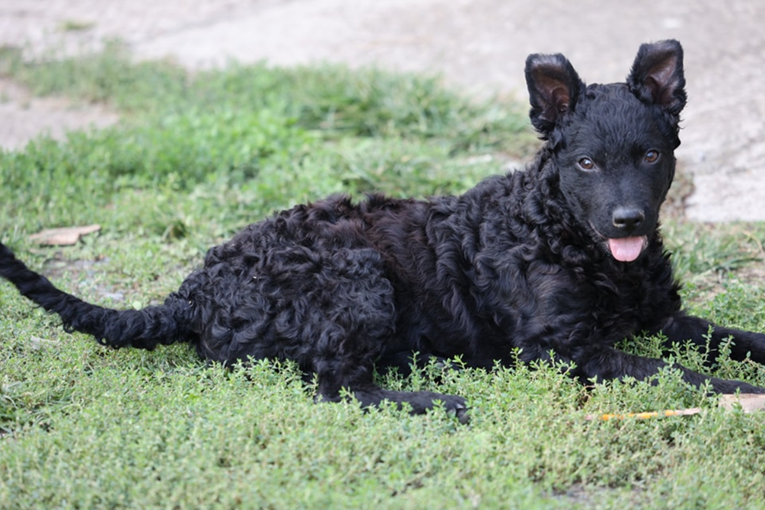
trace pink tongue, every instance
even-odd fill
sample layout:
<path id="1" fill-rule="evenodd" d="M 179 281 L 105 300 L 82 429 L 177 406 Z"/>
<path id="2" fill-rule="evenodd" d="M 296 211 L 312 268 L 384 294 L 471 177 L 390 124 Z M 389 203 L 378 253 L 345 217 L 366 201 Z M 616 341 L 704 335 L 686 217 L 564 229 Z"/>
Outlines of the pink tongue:
<path id="1" fill-rule="evenodd" d="M 638 258 L 643 248 L 644 243 L 646 239 L 644 235 L 641 237 L 633 237 L 608 240 L 609 247 L 614 258 L 619 261 L 626 262 L 631 262 Z"/>

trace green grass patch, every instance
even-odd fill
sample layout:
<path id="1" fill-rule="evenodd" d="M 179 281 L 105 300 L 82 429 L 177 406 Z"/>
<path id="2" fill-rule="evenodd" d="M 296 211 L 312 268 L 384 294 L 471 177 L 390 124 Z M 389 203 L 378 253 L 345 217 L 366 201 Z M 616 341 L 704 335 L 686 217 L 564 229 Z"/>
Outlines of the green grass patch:
<path id="1" fill-rule="evenodd" d="M 380 376 L 387 387 L 405 390 L 426 389 L 469 396 L 473 421 L 464 427 L 439 410 L 416 418 L 387 407 L 364 412 L 355 404 L 314 404 L 312 384 L 304 382 L 294 365 L 264 362 L 228 371 L 201 362 L 183 345 L 147 352 L 106 350 L 82 335 L 65 335 L 56 319 L 35 309 L 4 282 L 0 297 L 0 507 L 177 508 L 622 508 L 757 508 L 762 506 L 765 436 L 761 416 L 718 410 L 716 399 L 683 384 L 672 369 L 657 375 L 652 383 L 627 381 L 583 387 L 565 375 L 567 367 L 556 363 L 486 371 L 468 369 L 444 372 L 432 365 L 410 377 Z M 0 51 L 0 74 L 13 77 L 38 93 L 106 103 L 121 113 L 123 122 L 107 130 L 71 133 L 63 143 L 40 137 L 21 151 L 0 153 L 0 236 L 30 265 L 51 275 L 58 285 L 88 300 L 119 307 L 143 306 L 164 299 L 201 260 L 205 250 L 245 225 L 283 207 L 343 191 L 356 196 L 375 191 L 415 197 L 464 191 L 486 175 L 499 172 L 507 159 L 527 156 L 535 145 L 524 116 L 525 106 L 474 102 L 440 86 L 438 79 L 335 67 L 279 69 L 259 65 L 191 74 L 163 62 L 132 63 L 116 42 L 100 54 L 86 58 L 25 62 L 13 48 Z M 763 225 L 708 227 L 672 221 L 664 230 L 693 312 L 736 326 L 765 331 L 765 311 L 757 270 L 765 232 Z M 99 222 L 103 230 L 73 247 L 54 249 L 31 245 L 27 236 L 42 228 Z M 642 421 L 587 422 L 586 415 L 684 408 L 703 407 L 702 415 Z M 722 358 L 711 373 L 765 385 L 762 368 Z M 679 345 L 672 358 L 703 371 L 703 355 Z M 658 338 L 622 346 L 643 355 L 658 355 Z"/>

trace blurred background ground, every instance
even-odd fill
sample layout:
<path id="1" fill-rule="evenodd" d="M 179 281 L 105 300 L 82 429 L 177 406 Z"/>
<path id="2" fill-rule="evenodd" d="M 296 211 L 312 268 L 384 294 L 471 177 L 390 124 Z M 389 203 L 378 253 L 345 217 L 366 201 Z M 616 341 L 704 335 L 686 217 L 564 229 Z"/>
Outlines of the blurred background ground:
<path id="1" fill-rule="evenodd" d="M 682 41 L 690 102 L 684 114 L 683 145 L 677 153 L 682 170 L 693 184 L 684 206 L 687 218 L 704 221 L 765 220 L 765 96 L 760 89 L 765 77 L 765 3 L 740 0 L 721 2 L 694 0 L 629 2 L 537 0 L 181 0 L 0 0 L 0 46 L 22 47 L 29 57 L 52 51 L 69 54 L 97 50 L 106 39 L 121 38 L 136 58 L 170 58 L 191 70 L 224 65 L 232 61 L 247 63 L 265 60 L 277 66 L 335 61 L 354 66 L 374 65 L 387 69 L 442 74 L 445 82 L 470 94 L 511 96 L 526 102 L 523 66 L 527 54 L 537 52 L 564 52 L 587 83 L 619 81 L 625 78 L 640 43 L 672 37 Z M 72 104 L 59 98 L 35 98 L 12 81 L 0 78 L 0 148 L 20 148 L 28 139 L 44 132 L 59 137 L 64 131 L 92 125 L 104 126 L 118 118 L 101 105 Z"/>

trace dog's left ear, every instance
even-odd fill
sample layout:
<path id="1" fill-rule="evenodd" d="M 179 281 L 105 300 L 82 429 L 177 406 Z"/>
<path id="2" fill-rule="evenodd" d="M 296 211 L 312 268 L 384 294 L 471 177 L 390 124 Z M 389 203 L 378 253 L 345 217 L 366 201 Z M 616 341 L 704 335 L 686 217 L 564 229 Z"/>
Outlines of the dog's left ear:
<path id="1" fill-rule="evenodd" d="M 526 59 L 525 75 L 530 98 L 531 108 L 530 115 L 531 123 L 544 139 L 548 137 L 559 120 L 574 109 L 577 100 L 584 86 L 570 62 L 561 54 L 548 55 L 532 54 Z"/>
<path id="2" fill-rule="evenodd" d="M 627 79 L 627 83 L 633 93 L 643 102 L 649 104 L 655 104 L 662 107 L 677 118 L 686 103 L 685 81 L 683 67 L 683 48 L 677 40 L 666 40 L 655 43 L 641 45 L 632 67 L 631 72 Z"/>

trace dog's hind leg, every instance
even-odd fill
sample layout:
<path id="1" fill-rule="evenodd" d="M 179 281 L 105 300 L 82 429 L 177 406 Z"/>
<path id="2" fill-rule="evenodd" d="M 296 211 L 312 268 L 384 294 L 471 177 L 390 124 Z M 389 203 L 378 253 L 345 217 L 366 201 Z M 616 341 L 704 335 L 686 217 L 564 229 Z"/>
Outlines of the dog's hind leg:
<path id="1" fill-rule="evenodd" d="M 409 404 L 413 413 L 422 413 L 434 406 L 435 400 L 441 400 L 448 410 L 464 412 L 465 404 L 463 398 L 426 392 L 395 392 L 382 389 L 373 383 L 374 364 L 395 338 L 397 318 L 393 285 L 387 277 L 382 257 L 376 250 L 366 247 L 337 247 L 333 239 L 329 244 L 320 239 L 309 246 L 286 246 L 261 256 L 257 265 L 241 259 L 256 257 L 241 254 L 239 248 L 226 257 L 213 250 L 202 273 L 182 287 L 187 294 L 196 296 L 195 308 L 199 309 L 205 329 L 201 332 L 198 348 L 203 357 L 229 364 L 250 359 L 293 359 L 309 377 L 316 374 L 318 386 L 317 401 L 340 402 L 344 390 L 355 396 L 364 407 L 374 406 L 388 400 L 400 405 Z M 216 292 L 201 292 L 210 285 Z"/>
<path id="2" fill-rule="evenodd" d="M 454 414 L 463 422 L 467 421 L 466 404 L 462 397 L 425 391 L 402 392 L 383 389 L 373 382 L 374 363 L 393 333 L 395 314 L 392 304 L 388 309 L 387 304 L 378 302 L 380 293 L 373 300 L 359 299 L 354 308 L 335 309 L 331 319 L 318 327 L 320 340 L 315 345 L 312 354 L 312 369 L 318 376 L 318 401 L 340 401 L 344 390 L 351 394 L 363 407 L 378 406 L 386 400 L 402 408 L 407 407 L 414 414 L 421 414 L 434 407 L 439 400 L 447 411 Z M 363 320 L 359 321 L 359 315 L 364 316 Z"/>
<path id="3" fill-rule="evenodd" d="M 318 400 L 334 402 L 341 400 L 343 389 L 349 393 L 364 407 L 378 406 L 387 400 L 400 408 L 407 406 L 411 414 L 422 414 L 435 406 L 437 401 L 441 401 L 446 411 L 454 415 L 463 423 L 468 422 L 467 407 L 466 402 L 462 397 L 426 391 L 404 392 L 383 389 L 372 382 L 371 366 L 368 371 L 359 370 L 363 367 L 354 367 L 358 379 L 347 379 L 347 371 L 339 367 L 324 371 L 318 373 Z"/>
<path id="4" fill-rule="evenodd" d="M 318 386 L 318 401 L 340 401 L 344 390 L 353 395 L 364 407 L 377 406 L 386 400 L 403 408 L 407 406 L 412 413 L 421 414 L 434 407 L 436 401 L 441 401 L 446 410 L 455 414 L 462 420 L 466 420 L 466 403 L 461 397 L 425 391 L 413 392 L 400 392 L 383 389 L 373 383 L 373 374 L 375 363 L 394 337 L 397 312 L 394 302 L 394 289 L 386 277 L 378 254 L 370 250 L 352 250 L 335 253 L 303 288 L 299 332 L 297 336 L 302 339 L 303 351 L 300 362 L 301 366 L 317 374 Z"/>

